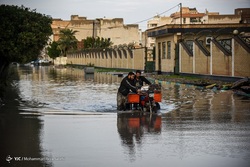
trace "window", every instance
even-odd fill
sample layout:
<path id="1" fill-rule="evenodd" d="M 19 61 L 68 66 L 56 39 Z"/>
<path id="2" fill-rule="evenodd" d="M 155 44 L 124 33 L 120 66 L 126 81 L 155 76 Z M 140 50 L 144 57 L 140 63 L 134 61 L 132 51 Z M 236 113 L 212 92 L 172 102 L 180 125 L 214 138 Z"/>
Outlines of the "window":
<path id="1" fill-rule="evenodd" d="M 166 42 L 162 42 L 162 59 L 165 59 L 166 57 Z"/>
<path id="2" fill-rule="evenodd" d="M 156 24 L 151 24 L 151 27 L 156 27 L 158 25 Z"/>
<path id="3" fill-rule="evenodd" d="M 171 59 L 171 41 L 168 41 L 167 44 L 167 59 Z"/>
<path id="4" fill-rule="evenodd" d="M 187 46 L 192 53 L 193 53 L 193 41 L 191 40 L 187 40 L 186 43 Z"/>
<path id="5" fill-rule="evenodd" d="M 186 18 L 183 18 L 183 22 L 185 25 L 186 21 Z"/>
<path id="6" fill-rule="evenodd" d="M 197 22 L 197 19 L 195 18 L 190 18 L 190 22 Z"/>
<path id="7" fill-rule="evenodd" d="M 218 41 L 220 42 L 219 43 L 226 49 L 231 52 L 232 50 L 232 48 L 231 39 L 223 39 Z"/>

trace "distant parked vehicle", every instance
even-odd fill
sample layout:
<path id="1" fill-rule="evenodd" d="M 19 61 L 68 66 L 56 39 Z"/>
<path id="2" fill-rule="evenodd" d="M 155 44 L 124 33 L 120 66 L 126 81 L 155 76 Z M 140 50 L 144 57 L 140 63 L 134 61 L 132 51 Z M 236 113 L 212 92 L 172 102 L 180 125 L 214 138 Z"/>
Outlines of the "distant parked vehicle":
<path id="1" fill-rule="evenodd" d="M 30 64 L 39 65 L 48 65 L 52 63 L 52 62 L 48 60 L 38 59 L 39 60 L 31 61 Z"/>
<path id="2" fill-rule="evenodd" d="M 48 63 L 48 64 L 52 62 L 48 60 L 43 60 L 42 63 Z"/>
<path id="3" fill-rule="evenodd" d="M 19 66 L 19 63 L 15 62 L 10 63 L 15 66 Z"/>

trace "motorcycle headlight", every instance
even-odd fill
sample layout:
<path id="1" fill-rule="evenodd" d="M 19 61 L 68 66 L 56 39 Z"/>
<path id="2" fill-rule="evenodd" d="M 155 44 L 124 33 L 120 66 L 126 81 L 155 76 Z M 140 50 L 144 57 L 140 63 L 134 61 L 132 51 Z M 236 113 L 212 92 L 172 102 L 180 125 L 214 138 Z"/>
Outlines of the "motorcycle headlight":
<path id="1" fill-rule="evenodd" d="M 149 97 L 154 97 L 154 93 L 149 93 Z"/>

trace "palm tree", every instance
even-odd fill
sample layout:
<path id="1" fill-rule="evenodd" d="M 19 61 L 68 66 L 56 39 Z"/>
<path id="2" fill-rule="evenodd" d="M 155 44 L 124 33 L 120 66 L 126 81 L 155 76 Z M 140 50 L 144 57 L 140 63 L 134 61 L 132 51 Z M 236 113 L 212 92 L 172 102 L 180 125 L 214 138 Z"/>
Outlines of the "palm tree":
<path id="1" fill-rule="evenodd" d="M 74 31 L 71 29 L 62 29 L 64 30 L 60 30 L 60 37 L 58 41 L 58 46 L 59 48 L 62 52 L 63 56 L 66 56 L 67 51 L 69 50 L 76 49 L 77 47 L 77 40 L 75 36 L 75 34 L 79 31 Z"/>
<path id="2" fill-rule="evenodd" d="M 110 40 L 111 39 L 107 39 L 102 37 L 103 38 L 98 37 L 94 38 L 90 37 L 87 37 L 87 38 L 83 40 L 84 44 L 84 48 L 86 49 L 90 48 L 94 49 L 92 48 L 98 48 L 100 49 L 107 48 L 113 44 Z"/>

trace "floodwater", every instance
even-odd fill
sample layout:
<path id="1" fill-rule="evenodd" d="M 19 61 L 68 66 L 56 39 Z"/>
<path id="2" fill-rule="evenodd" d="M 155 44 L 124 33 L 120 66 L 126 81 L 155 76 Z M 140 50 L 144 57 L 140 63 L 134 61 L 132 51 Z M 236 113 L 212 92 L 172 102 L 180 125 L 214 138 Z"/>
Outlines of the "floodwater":
<path id="1" fill-rule="evenodd" d="M 8 93 L 12 100 L 0 108 L 1 117 L 0 122 L 1 129 L 0 139 L 1 161 L 0 166 L 34 166 L 63 167 L 74 166 L 92 167 L 107 166 L 111 167 L 122 166 L 133 166 L 137 167 L 150 166 L 164 167 L 168 166 L 181 167 L 247 167 L 250 163 L 250 99 L 242 96 L 238 96 L 229 91 L 206 90 L 193 86 L 162 82 L 162 89 L 163 99 L 161 103 L 161 109 L 158 114 L 141 116 L 128 114 L 116 115 L 116 92 L 122 78 L 108 73 L 96 73 L 92 75 L 85 75 L 82 70 L 67 68 L 58 69 L 51 67 L 18 67 L 18 72 L 20 79 L 15 82 L 18 92 L 10 91 Z"/>

